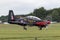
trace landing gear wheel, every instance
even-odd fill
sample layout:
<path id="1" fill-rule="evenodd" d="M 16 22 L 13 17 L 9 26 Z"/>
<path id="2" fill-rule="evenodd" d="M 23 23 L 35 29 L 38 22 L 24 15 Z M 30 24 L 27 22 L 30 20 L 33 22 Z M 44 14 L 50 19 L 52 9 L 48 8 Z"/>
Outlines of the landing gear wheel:
<path id="1" fill-rule="evenodd" d="M 41 25 L 39 30 L 42 30 L 43 27 Z"/>
<path id="2" fill-rule="evenodd" d="M 27 29 L 24 25 L 24 30 L 28 30 Z"/>
<path id="3" fill-rule="evenodd" d="M 43 27 L 42 26 L 38 26 L 39 30 L 42 30 Z"/>

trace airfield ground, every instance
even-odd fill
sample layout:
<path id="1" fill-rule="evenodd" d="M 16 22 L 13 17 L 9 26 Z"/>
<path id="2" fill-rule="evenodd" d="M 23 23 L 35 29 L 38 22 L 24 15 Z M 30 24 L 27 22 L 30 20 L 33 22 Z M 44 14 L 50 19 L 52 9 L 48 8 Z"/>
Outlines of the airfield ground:
<path id="1" fill-rule="evenodd" d="M 0 40 L 60 40 L 60 23 L 54 23 L 56 24 L 51 24 L 47 27 L 49 28 L 43 28 L 43 30 L 39 30 L 38 27 L 28 27 L 27 25 L 28 30 L 24 30 L 22 26 L 9 24 L 0 24 Z"/>

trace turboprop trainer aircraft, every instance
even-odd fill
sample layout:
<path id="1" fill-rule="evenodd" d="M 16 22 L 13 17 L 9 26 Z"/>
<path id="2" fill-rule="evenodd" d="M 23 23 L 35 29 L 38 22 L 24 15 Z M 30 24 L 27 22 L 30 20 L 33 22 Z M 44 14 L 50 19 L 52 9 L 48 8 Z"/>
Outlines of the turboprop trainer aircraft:
<path id="1" fill-rule="evenodd" d="M 8 23 L 13 24 L 15 24 L 23 26 L 24 29 L 27 30 L 26 26 L 28 25 L 31 26 L 36 26 L 41 30 L 43 29 L 41 28 L 48 26 L 46 25 L 50 24 L 50 21 L 44 21 L 39 18 L 35 16 L 28 16 L 21 18 L 23 17 L 21 17 L 17 19 L 13 12 L 13 10 L 9 10 L 8 19 Z"/>

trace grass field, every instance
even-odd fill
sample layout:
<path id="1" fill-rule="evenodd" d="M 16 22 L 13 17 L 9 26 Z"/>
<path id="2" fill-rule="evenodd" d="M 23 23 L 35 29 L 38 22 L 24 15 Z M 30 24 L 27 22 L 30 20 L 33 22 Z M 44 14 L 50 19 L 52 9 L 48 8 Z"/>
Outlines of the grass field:
<path id="1" fill-rule="evenodd" d="M 51 24 L 47 27 L 49 28 L 43 28 L 43 30 L 39 30 L 38 27 L 28 27 L 27 25 L 28 30 L 24 30 L 22 26 L 9 24 L 0 24 L 0 40 L 56 40 L 60 40 L 60 23 L 55 23 L 57 24 Z M 38 39 L 36 39 L 36 38 L 37 38 Z"/>

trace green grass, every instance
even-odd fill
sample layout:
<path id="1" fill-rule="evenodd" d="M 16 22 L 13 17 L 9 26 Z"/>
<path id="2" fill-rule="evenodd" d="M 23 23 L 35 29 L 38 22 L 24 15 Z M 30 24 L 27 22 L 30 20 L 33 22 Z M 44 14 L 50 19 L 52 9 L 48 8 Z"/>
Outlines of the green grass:
<path id="1" fill-rule="evenodd" d="M 28 27 L 27 25 L 28 30 L 24 30 L 23 27 L 23 26 L 16 25 L 8 24 L 0 24 L 0 40 L 35 40 L 35 37 L 37 37 L 37 40 L 60 40 L 60 23 L 55 23 L 57 24 L 51 24 L 47 27 L 49 28 L 43 28 L 43 30 L 39 30 L 37 26 L 35 27 L 36 26 L 32 27 Z"/>

